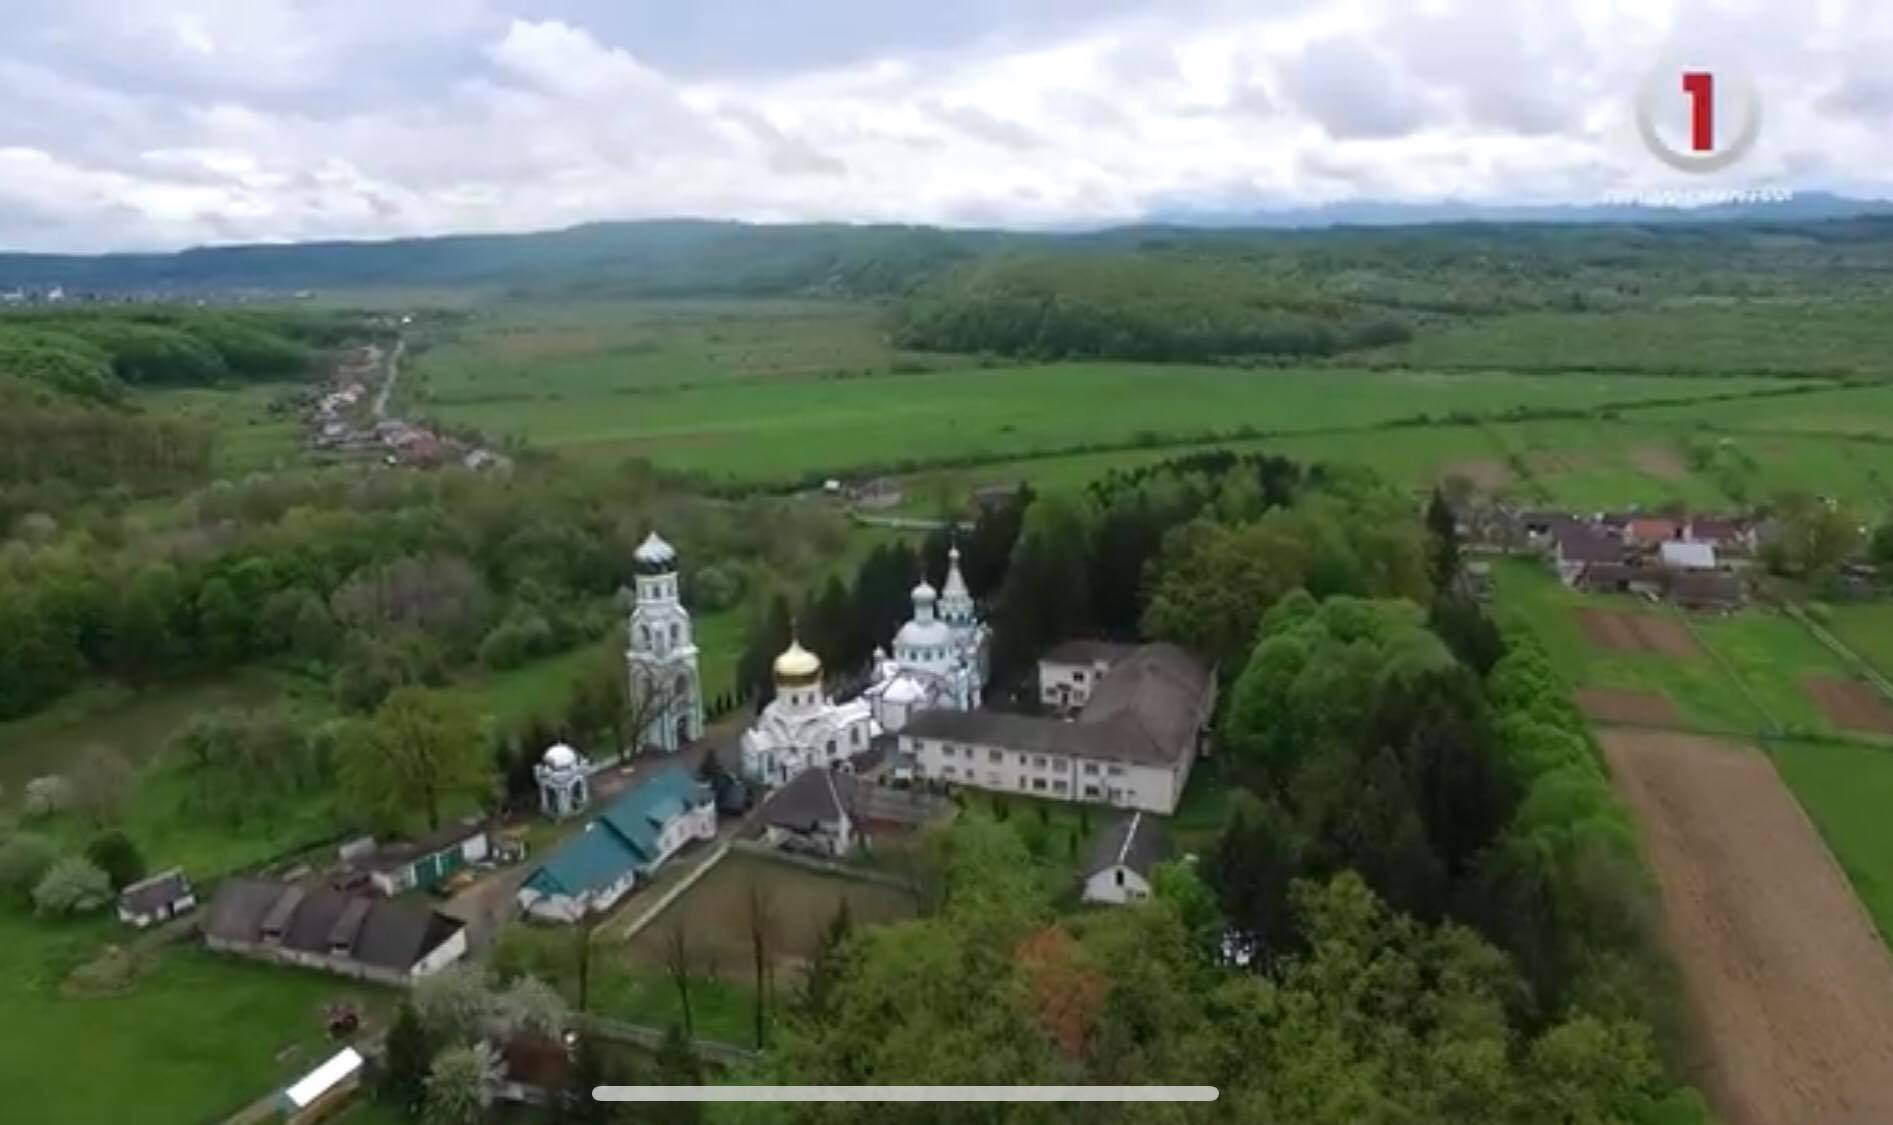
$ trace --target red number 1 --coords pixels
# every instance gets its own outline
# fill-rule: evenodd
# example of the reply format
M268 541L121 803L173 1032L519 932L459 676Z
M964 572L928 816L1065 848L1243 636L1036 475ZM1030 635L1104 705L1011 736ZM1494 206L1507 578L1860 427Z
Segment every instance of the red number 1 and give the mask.
M1692 149L1699 152L1711 151L1714 147L1713 76L1710 72L1686 72L1682 77L1682 87L1691 100Z

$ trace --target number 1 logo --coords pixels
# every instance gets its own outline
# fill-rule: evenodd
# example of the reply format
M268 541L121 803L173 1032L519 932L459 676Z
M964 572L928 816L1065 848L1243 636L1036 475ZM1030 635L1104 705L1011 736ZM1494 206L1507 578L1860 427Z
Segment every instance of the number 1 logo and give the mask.
M1635 103L1637 129L1646 148L1660 161L1683 172L1708 173L1728 168L1747 154L1759 135L1761 105L1752 85L1740 74L1726 70L1664 68L1652 73L1639 88ZM1688 137L1686 145L1673 142L1655 125L1659 118L1674 116L1678 74L1688 110ZM1724 118L1734 121L1737 127L1725 138Z

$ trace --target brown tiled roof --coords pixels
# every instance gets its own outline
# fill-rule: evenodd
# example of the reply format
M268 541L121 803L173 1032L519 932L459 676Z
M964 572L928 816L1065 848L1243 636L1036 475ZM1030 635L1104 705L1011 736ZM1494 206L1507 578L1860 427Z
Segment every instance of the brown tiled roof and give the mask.
M1577 563L1615 563L1623 560L1625 552L1621 542L1601 534L1590 528L1580 525L1571 525L1554 528L1554 536L1563 561Z

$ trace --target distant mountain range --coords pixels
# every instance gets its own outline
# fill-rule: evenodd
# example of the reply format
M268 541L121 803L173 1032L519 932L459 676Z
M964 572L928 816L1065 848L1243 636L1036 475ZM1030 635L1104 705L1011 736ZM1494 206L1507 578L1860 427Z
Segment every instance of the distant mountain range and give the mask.
M1208 210L1184 207L1153 212L1148 221L1156 224L1214 228L1295 229L1343 226L1406 226L1473 222L1492 223L1632 224L1726 222L1803 222L1893 214L1893 201L1851 198L1823 192L1796 193L1785 199L1711 204L1691 207L1622 203L1582 205L1508 205L1450 201L1435 203L1352 201L1305 208L1274 210Z
M1781 201L1680 208L1633 205L1512 206L1454 202L1423 204L1366 201L1278 211L1161 210L1139 224L1055 231L953 230L922 226L823 224L759 225L728 221L679 220L597 223L549 232L194 248L175 253L94 255L0 254L0 295L14 290L153 295L409 287L471 287L635 296L748 295L798 293L895 294L947 268L1000 251L1123 250L1179 237L1198 246L1210 241L1263 245L1319 237L1329 228L1412 228L1389 238L1426 238L1428 225L1464 231L1469 223L1489 238L1499 224L1529 224L1550 235L1558 224L1611 224L1646 227L1710 224L1806 224L1825 241L1841 241L1858 233L1846 220L1870 225L1875 239L1887 239L1893 203L1810 192Z

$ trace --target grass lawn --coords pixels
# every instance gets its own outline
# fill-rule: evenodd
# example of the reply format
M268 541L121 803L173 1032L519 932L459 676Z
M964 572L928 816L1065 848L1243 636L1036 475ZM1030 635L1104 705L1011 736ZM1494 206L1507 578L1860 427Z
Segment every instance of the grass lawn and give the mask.
M115 921L46 924L9 909L0 911L0 1004L7 1016L6 1050L0 1050L0 1099L25 1115L8 1119L58 1122L62 1125L117 1125L124 1122L185 1125L219 1119L325 1058L323 1005L343 999L383 1007L387 996L342 979L217 956L193 945L171 946L156 953L154 965L126 994L101 998L67 997L59 988L68 971L126 933Z
M1886 814L1893 805L1893 751L1840 743L1790 742L1776 745L1771 752L1782 776L1819 829L1887 942L1893 943L1893 819Z
M1266 370L1107 363L1068 363L842 379L791 378L704 385L621 397L589 393L500 402L433 403L429 408L447 421L470 424L494 435L518 432L533 442L583 456L648 458L663 466L744 480L789 480L814 471L952 457L995 460L1086 443L1175 440L1241 429L1283 433L1363 426L1421 415L1494 415L1520 406L1573 408L1704 394L1705 382L1619 376L1530 377L1504 374L1446 375L1323 368ZM1768 380L1732 379L1713 383L1718 393L1769 386Z

